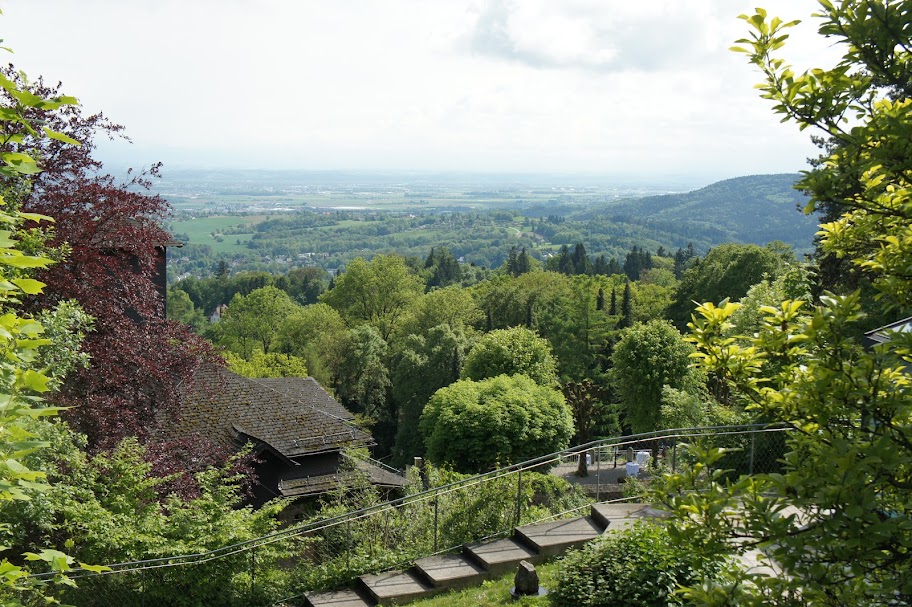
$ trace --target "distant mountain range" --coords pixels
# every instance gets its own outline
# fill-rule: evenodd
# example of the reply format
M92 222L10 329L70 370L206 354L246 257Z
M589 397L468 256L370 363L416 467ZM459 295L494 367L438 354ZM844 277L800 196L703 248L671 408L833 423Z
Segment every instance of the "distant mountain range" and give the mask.
M601 219L619 223L634 224L677 235L689 233L710 246L723 242L734 242L764 244L773 240L780 240L791 245L799 252L810 251L815 233L818 229L818 218L815 214L805 215L801 210L809 199L793 187L799 177L796 173L746 176L724 180L690 192L646 197L601 203L572 216L572 220L581 221Z

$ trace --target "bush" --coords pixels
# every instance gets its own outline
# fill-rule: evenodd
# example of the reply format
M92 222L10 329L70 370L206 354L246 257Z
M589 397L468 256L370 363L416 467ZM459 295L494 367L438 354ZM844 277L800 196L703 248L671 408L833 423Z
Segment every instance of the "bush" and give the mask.
M479 381L462 380L440 389L429 400L420 419L419 427L426 440L428 458L435 463L449 465L461 472L474 472L483 471L549 454L566 448L573 432L572 414L560 392L549 387L539 385L525 375L501 376Z
M551 594L552 606L557 607L618 607L622 606L659 607L684 604L682 598L674 593L680 586L698 584L704 577L716 578L723 568L724 563L702 561L684 548L673 545L665 527L652 523L640 522L627 529L611 533L566 556L558 575L558 588Z

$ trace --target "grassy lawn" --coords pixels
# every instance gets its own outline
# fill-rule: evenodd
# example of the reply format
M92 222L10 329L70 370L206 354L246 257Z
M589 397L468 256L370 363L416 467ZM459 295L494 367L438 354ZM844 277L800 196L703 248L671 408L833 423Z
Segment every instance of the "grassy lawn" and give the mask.
M473 587L460 591L442 594L434 597L409 603L411 607L473 607L530 606L546 607L550 604L547 597L525 597L518 601L513 601L510 593L515 575L515 571L499 579L487 581L481 586ZM556 578L559 568L559 561L553 561L536 567L542 586L552 591L556 586Z
M250 238L253 232L245 234L234 234L222 236L221 242L212 237L212 233L225 229L238 227L240 225L253 225L266 220L266 215L248 215L244 216L215 216L195 218L187 220L171 222L171 231L175 234L188 234L191 244L206 244L212 246L215 252L227 252L246 251L246 243ZM239 239L241 241L240 245L236 244Z

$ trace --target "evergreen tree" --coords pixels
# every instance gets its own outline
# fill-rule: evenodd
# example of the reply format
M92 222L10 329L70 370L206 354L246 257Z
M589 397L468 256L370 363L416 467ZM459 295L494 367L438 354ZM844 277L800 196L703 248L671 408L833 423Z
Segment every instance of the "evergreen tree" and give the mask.
M600 311L604 309L605 299L605 295L603 287L599 287L596 303L596 310Z
M527 273L531 270L531 262L528 255L525 246L521 250L517 259L517 275Z
M583 243L576 243L572 256L573 274L578 275L590 274L590 262Z
M574 265L567 245L562 245L562 246L558 255L557 267L557 271L566 275L572 275L574 272Z
M679 248L675 253L673 257L674 261L674 265L673 270L676 278L680 280L688 266L688 261L696 256L692 242L689 242L686 249Z
M630 280L639 280L641 273L646 270L651 269L653 265L652 257L650 253L644 249L640 249L637 245L634 245L631 250L626 256L623 268L624 272Z
M618 328L625 328L633 326L633 310L631 289L630 284L630 280L626 280L621 307L621 318L618 323Z
M623 272L622 267L616 258L611 258L608 262L607 270L604 274L610 276L624 273Z
M511 248L507 259L505 263L505 268L508 274L515 277L519 274L518 269L518 257L516 247L514 244Z
M617 315L617 307L616 290L613 286L611 294L611 298L609 312L610 315Z
M629 280L636 280L639 278L640 268L639 264L640 260L639 255L639 249L637 245L634 245L631 250L627 254L623 266L623 270Z

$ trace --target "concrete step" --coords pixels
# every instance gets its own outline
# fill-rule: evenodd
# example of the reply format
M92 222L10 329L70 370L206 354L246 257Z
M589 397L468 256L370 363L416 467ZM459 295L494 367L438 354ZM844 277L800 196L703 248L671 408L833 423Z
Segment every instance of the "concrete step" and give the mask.
M373 607L374 603L369 601L357 592L352 590L337 591L305 594L305 605L308 607Z
M647 505L628 503L620 503L612 504L598 503L592 505L590 516L597 522L607 528L606 530L620 530L632 524L637 520L644 518L663 518L669 516L666 512Z
M446 554L416 560L415 567L418 573L436 589L459 589L480 584L487 576L487 572L464 555L456 554Z
M514 537L518 540L543 557L561 554L570 548L579 546L601 535L604 527L589 516L580 518L528 525L514 530Z
M413 572L400 570L371 575L361 576L360 580L373 600L379 605L390 605L394 604L401 605L416 599L424 597L434 593L436 589L423 581Z
M523 559L535 563L541 562L541 558L535 551L513 539L507 538L466 545L463 549L464 553L487 571L490 577L497 577L515 569Z

